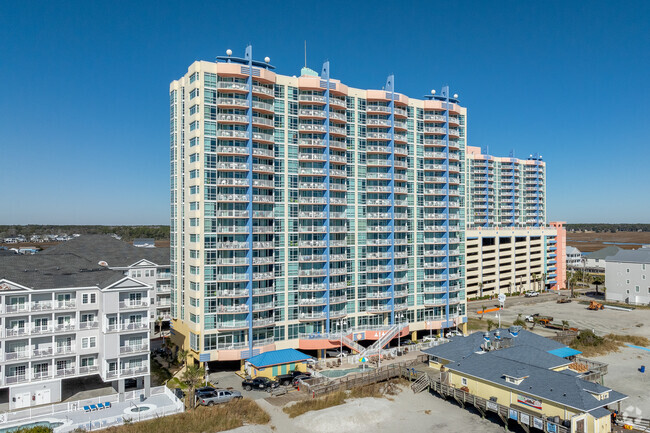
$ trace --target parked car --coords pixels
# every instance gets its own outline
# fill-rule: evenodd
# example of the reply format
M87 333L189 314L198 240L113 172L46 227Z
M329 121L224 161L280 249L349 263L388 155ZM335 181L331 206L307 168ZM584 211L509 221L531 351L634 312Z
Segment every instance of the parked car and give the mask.
M185 397L185 393L184 392L181 388L177 387L175 388L174 388L173 392L176 397L181 400Z
M195 394L213 392L217 390L218 389L211 386L207 386L199 388L198 387L195 391Z
M535 297L539 296L539 293L534 291L529 291L525 293L525 297Z
M234 390L217 389L213 391L205 391L198 394L198 400L199 404L206 406L212 406L215 404L225 403L230 401L234 399L238 399L242 398L241 392Z
M349 353L350 352L348 352L344 350L343 351L337 350L330 350L325 352L328 357L334 357L338 358L347 357Z
M288 385L292 384L294 378L298 376L305 375L312 375L309 373L305 373L298 370L295 370L287 374L281 375L276 376L274 380L284 386L288 386Z
M259 377L252 379L245 379L242 383L243 390L250 391L253 389L260 390L264 390L271 393L271 390L278 387L279 383L268 378L264 377Z
M292 383L293 387L297 387L299 383L301 380L305 380L311 378L311 375L307 374L301 374L303 375L295 376L293 379Z

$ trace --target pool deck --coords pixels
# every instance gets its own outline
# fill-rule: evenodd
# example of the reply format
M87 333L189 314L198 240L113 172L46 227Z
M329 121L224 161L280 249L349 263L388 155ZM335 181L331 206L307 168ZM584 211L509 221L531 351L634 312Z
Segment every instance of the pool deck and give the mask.
M4 429L39 422L60 422L64 424L53 429L55 433L65 433L73 431L80 427L88 431L108 427L112 425L122 425L125 417L135 422L159 416L164 416L179 412L178 403L172 400L168 395L162 393L148 397L142 403L139 398L120 402L113 402L109 408L87 412L82 409L78 410L43 415L6 424L0 424L0 429ZM134 409L134 406L148 406L149 410L138 413L131 413L129 409Z

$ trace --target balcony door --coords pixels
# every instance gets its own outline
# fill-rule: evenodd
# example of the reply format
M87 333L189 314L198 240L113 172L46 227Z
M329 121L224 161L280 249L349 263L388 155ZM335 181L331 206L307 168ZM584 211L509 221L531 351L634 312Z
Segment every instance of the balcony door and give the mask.
M233 335L231 334L227 334L225 335L218 335L218 348L221 349L228 349L232 347L233 347Z

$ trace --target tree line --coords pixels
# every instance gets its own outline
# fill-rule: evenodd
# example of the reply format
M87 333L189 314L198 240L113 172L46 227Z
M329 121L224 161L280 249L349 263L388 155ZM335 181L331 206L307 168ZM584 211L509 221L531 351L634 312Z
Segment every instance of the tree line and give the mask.
M163 225L139 226L114 226L92 225L0 225L0 238L13 237L19 235L25 236L28 240L33 235L40 235L40 236L53 234L57 235L88 234L115 234L128 241L137 238L152 238L158 240L169 240L170 236L170 231L169 226Z
M573 223L566 226L567 231L582 231L605 232L636 232L640 231L645 232L650 231L650 224L640 223L625 223L615 224L593 223Z

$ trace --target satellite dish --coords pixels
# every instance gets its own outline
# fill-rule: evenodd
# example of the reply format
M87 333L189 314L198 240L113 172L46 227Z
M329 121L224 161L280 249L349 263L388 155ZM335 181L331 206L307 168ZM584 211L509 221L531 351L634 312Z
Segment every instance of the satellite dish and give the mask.
M503 304L505 302L506 298L505 294L500 294L499 293L498 298L499 303Z

